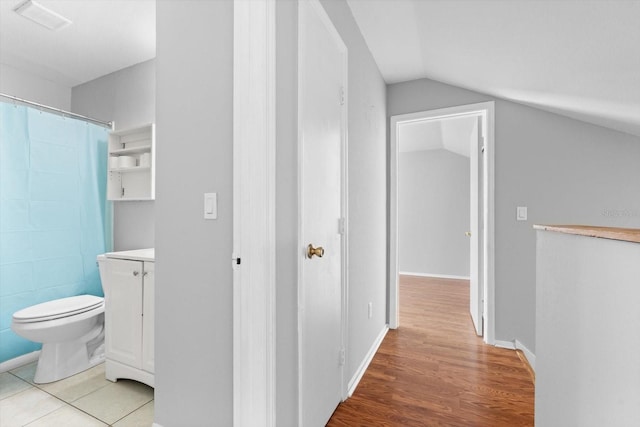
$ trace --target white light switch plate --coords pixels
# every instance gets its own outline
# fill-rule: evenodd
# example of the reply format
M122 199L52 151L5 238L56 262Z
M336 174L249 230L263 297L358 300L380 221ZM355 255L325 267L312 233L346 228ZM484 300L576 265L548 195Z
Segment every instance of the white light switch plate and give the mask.
M517 207L517 220L520 221L526 221L528 216L527 207L519 207L521 206Z
M204 219L217 219L217 193L204 193Z

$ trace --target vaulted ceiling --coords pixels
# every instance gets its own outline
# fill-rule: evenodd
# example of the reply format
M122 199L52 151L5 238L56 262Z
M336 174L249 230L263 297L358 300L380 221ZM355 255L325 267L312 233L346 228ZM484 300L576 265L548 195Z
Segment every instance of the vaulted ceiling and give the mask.
M640 136L640 0L347 0L353 14L386 82L391 83L427 78L528 105Z
M428 78L532 106L640 136L640 0L347 0L364 37L387 83ZM155 57L155 0L37 0L43 5L71 19L73 24L57 32L50 31L12 12L24 0L1 0L0 5L0 61L63 85L71 87L123 68Z

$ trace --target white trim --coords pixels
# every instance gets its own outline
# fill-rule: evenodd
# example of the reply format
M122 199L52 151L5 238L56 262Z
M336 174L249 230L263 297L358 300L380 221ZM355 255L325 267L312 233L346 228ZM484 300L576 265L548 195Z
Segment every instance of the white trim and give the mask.
M496 347L501 348L513 350L517 349L516 348L514 342L511 341L495 340L493 345Z
M373 358L377 352L384 339L386 335L389 330L389 328L386 324L379 334L352 378L349 382L348 387L348 392L347 396L351 397L365 373Z
M508 349L513 350L521 350L525 356L529 364L535 373L535 360L536 362L535 354L528 349L524 344L522 344L519 340L515 339L514 341L495 340L494 345L496 347Z
M40 354L40 350L38 350L33 352L22 355L4 362L0 363L0 374L20 367L38 360Z
M466 280L470 280L469 276L450 275L442 274L423 273L413 272L405 272L401 271L400 270L399 275L404 275L422 277L428 277L448 279Z
M398 289L398 273L399 275L397 242L398 236L398 222L397 218L398 202L397 196L398 188L398 143L397 138L398 128L401 123L430 120L436 120L448 117L476 115L481 115L486 122L485 131L485 154L487 166L484 170L484 181L487 186L487 201L485 205L487 212L484 216L484 223L486 236L483 249L485 254L483 267L484 299L484 341L489 344L494 344L495 340L495 203L494 193L495 189L495 143L494 139L495 115L495 105L494 101L464 105L414 113L392 116L390 120L390 152L389 165L390 175L389 198L389 251L388 255L389 275L389 293L388 322L391 329L397 328L399 324Z
M241 266L232 261L234 270L233 315L233 414L235 427L256 426L272 427L276 425L275 392L276 333L275 326L275 86L275 5L275 0L234 2L234 78L233 201L233 234L234 246L232 258L241 258Z
M518 340L516 338L515 343L515 348L522 351L530 365L533 371L535 372L535 367L536 359L535 354L528 349L525 345Z
M152 425L152 427L163 427L161 424L157 423L154 422Z

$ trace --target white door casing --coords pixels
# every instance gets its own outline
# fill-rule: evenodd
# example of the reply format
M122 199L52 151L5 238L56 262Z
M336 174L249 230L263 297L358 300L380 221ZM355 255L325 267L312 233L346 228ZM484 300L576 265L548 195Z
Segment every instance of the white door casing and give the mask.
M347 49L320 3L316 0L300 0L299 5L298 90L299 168L299 282L298 289L299 311L299 425L303 427L324 426L344 395L343 370L345 359L343 336L344 293L346 288L346 149L346 109ZM308 257L306 253L309 244L325 248L323 257Z
M390 175L389 198L389 279L388 323L391 330L399 327L399 307L398 300L399 294L398 243L398 222L397 218L398 204L398 139L399 129L402 124L426 120L435 120L449 117L476 116L481 117L483 144L484 150L475 171L483 176L477 180L481 183L482 191L476 209L481 209L482 219L478 226L482 228L478 233L480 250L478 256L481 261L478 276L478 286L482 286L482 291L478 291L482 308L484 342L495 345L494 268L494 186L494 102L490 101L394 116L390 117L390 152L389 165Z
M481 134L482 128L482 117L478 116L476 125L474 128L475 135L471 135L470 146L470 221L469 229L470 258L470 312L476 333L479 337L483 335L482 313L483 309L482 304L482 284L478 274L482 271L482 266L480 265L482 248L479 246L481 241L480 237L482 214L481 210L482 192L482 180L480 163L482 160L480 144L482 140Z
M275 269L275 131L276 127L275 106L275 0L234 1L234 15L233 166L233 253L230 259L233 270L233 405L234 427L276 427L275 388Z

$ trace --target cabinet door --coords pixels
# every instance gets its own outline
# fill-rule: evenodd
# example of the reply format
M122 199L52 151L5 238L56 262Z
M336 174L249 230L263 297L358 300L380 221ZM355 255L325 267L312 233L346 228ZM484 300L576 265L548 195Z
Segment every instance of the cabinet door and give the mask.
M154 275L154 262L144 262L144 269L143 292L143 321L142 344L142 368L146 371L154 373L154 322L155 318L154 305L155 294Z
M142 316L142 293L143 263L138 261L107 259L107 282L104 287L105 295L105 346L106 358L117 361L136 368L141 368Z

